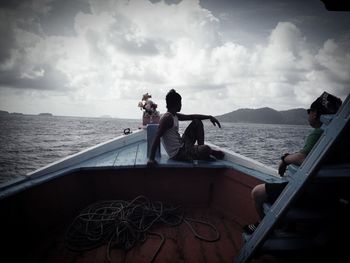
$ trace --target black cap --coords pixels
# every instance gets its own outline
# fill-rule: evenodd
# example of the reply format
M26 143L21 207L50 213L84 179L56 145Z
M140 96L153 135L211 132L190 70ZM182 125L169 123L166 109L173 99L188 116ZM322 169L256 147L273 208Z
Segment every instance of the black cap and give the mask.
M326 92L322 92L324 93L319 97L311 104L310 108L311 110L315 110L317 111L319 115L328 114L335 114L338 110L342 104L342 100L340 98L336 97L333 95Z

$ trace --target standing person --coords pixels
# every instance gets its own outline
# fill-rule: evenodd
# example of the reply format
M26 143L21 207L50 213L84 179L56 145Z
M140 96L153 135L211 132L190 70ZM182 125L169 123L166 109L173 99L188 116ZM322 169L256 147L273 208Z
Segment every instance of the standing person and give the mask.
M225 154L221 151L215 150L204 144L204 130L202 120L209 119L215 127L217 124L220 129L221 127L219 122L215 117L208 115L192 114L190 115L180 114L182 105L181 101L182 99L179 93L178 93L173 89L166 94L166 103L167 111L160 120L158 130L152 146L148 162L148 166L156 165L155 156L156 150L161 140L164 147L170 158L177 160L187 161L194 160L208 160L212 156L218 159L222 159ZM186 121L189 120L193 120L186 129L182 137L179 133L179 121Z
M307 111L309 124L314 128L307 138L304 146L299 152L291 154L287 153L282 156L281 159L278 170L279 175L283 176L288 165L292 164L300 166L319 139L323 132L321 126L320 115L329 114L335 114L338 110L342 103L340 99L326 92L324 92L320 97L315 100ZM273 203L278 197L284 189L288 182L282 183L270 183L260 184L254 187L251 193L255 208L261 220L264 216L263 209L263 204L266 202ZM252 234L259 225L260 221L256 222L256 223L244 226L243 231L248 234Z

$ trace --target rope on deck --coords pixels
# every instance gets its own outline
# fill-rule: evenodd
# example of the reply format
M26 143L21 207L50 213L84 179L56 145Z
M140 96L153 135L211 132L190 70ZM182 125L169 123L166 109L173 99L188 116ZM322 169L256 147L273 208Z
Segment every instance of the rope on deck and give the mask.
M111 262L110 252L112 247L117 247L127 251L133 247L139 242L144 242L148 235L155 235L161 238L159 246L149 262L153 262L165 242L163 234L149 231L154 225L162 223L171 226L177 226L184 222L189 226L191 230L198 239L210 242L216 241L221 237L215 226L208 222L200 220L184 217L184 211L178 206L169 205L158 201L154 202L143 196L139 196L130 201L117 200L97 202L84 209L73 221L66 232L65 241L67 248L73 251L84 251L99 247L107 244L107 259ZM211 228L214 234L212 238L202 236L196 231L191 222L203 224Z

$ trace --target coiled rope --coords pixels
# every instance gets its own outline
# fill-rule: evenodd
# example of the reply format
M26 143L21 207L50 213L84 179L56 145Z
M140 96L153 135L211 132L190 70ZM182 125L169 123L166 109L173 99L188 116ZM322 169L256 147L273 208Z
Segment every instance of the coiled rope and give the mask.
M195 219L185 217L182 209L178 206L174 206L158 202L152 202L144 196L139 196L130 201L118 200L96 202L84 209L73 221L66 232L65 239L65 243L68 249L75 251L84 251L99 247L107 244L107 257L109 262L111 262L110 252L112 247L117 247L127 251L133 247L139 242L144 242L148 235L155 235L161 238L160 244L150 261L153 262L165 242L163 234L150 231L151 227L157 224L166 224L170 226L177 226L184 222L189 226L191 230L198 239L210 242L216 241L221 237L215 226L207 222ZM192 225L191 222L203 224L212 229L214 234L212 238L201 236Z

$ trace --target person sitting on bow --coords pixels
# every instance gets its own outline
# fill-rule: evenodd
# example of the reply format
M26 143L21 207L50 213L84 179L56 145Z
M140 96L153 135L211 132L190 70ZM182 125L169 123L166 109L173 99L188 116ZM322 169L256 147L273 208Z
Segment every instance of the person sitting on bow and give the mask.
M177 160L187 161L196 160L208 160L212 158L220 159L224 158L224 153L221 151L212 149L210 146L204 144L204 129L202 120L208 119L212 122L214 126L221 128L221 124L215 117L208 115L193 114L189 115L179 113L181 110L182 104L181 99L182 101L181 95L173 89L166 94L166 103L167 111L160 120L158 130L151 149L148 165L151 166L156 164L155 157L156 150L159 144L161 139L164 147L170 158ZM179 121L187 121L189 120L193 121L188 126L182 136L179 133Z

